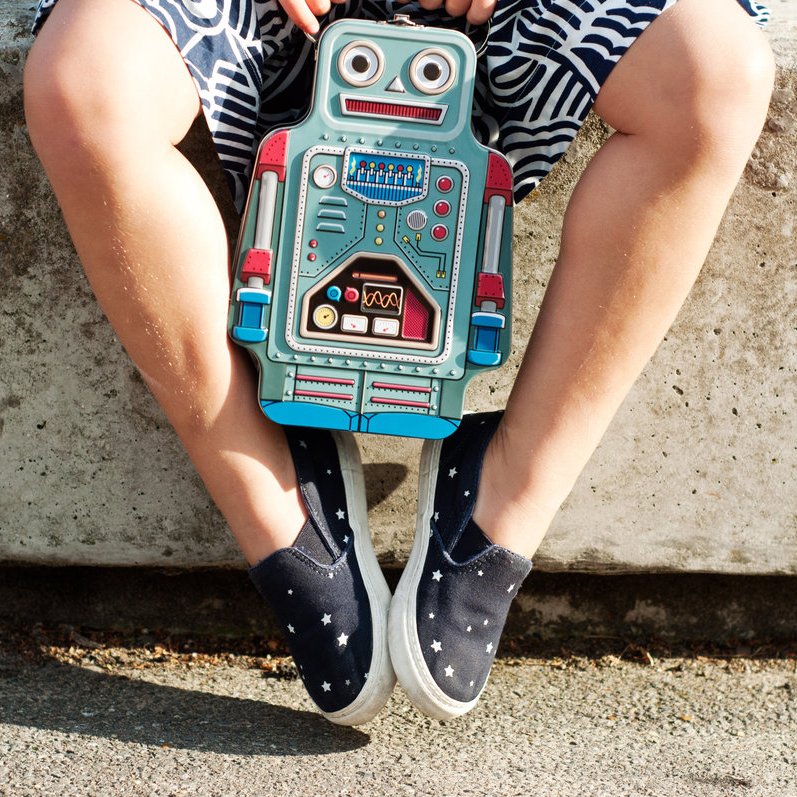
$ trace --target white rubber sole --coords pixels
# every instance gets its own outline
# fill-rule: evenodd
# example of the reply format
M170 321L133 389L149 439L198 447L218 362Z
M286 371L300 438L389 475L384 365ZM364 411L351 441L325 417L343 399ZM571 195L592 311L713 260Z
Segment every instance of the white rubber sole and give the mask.
M391 593L378 563L369 532L363 470L358 446L352 434L333 430L332 434L337 448L346 495L349 524L353 530L355 551L369 601L373 628L373 654L366 684L353 702L344 708L334 712L321 712L327 719L336 724L349 726L362 724L372 719L386 704L396 683L396 677L391 662L388 644L388 614L391 598Z
M430 537L430 524L433 511L434 492L443 440L429 440L424 443L420 462L418 508L415 535L412 550L390 606L389 621L389 646L392 661L399 683L413 704L421 711L432 718L442 720L454 718L471 710L479 700L480 694L470 702L457 701L447 695L438 687L425 663L418 638L416 620L416 600L418 584L424 568Z

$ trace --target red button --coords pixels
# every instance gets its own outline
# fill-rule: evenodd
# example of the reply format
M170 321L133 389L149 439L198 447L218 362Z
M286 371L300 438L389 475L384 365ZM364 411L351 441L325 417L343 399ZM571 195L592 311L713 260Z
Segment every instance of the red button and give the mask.
M454 184L452 178L446 176L442 176L437 179L436 184L438 190L444 193L446 193L452 190Z
M317 240L314 239L309 241L309 246L312 248L316 248L318 244Z
M442 217L446 216L450 213L451 207L449 203L445 200L441 200L434 204L434 210L435 214Z
M440 224L434 226L431 230L431 234L434 239L439 241L443 240L447 237L448 233L448 228L444 225Z
M359 297L359 291L354 287L349 286L345 289L344 293L344 297L347 302L356 302Z
M316 260L316 254L314 253L309 253L307 257L308 261L312 261L311 262Z

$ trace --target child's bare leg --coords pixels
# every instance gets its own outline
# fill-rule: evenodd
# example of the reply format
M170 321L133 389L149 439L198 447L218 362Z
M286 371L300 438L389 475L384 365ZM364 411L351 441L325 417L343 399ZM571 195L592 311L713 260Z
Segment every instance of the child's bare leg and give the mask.
M585 171L572 196L564 221L560 254L504 418L487 452L474 518L493 540L529 557L536 550L561 502L565 499L632 384L673 321L706 256L727 203L762 126L773 82L773 58L764 38L734 0L682 0L654 21L613 70L598 97L594 108L617 132L602 148Z
M220 215L200 176L175 148L199 111L198 95L186 67L167 34L149 14L131 0L60 0L33 46L25 73L26 114L31 138L53 186L77 250L95 294L121 340L171 421L211 494L225 516L248 561L252 563L293 541L307 516L298 496L292 462L282 431L265 420L257 405L254 379L244 354L227 342L226 323L229 290L227 240Z

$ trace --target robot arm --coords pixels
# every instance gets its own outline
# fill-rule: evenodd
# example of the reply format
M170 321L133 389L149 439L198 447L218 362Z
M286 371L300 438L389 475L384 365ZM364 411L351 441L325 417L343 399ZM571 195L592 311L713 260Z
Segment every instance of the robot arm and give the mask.
M259 189L253 245L246 253L239 278L247 284L236 292L236 297L239 307L238 323L232 329L232 339L242 343L262 343L268 338L267 317L267 308L270 304L272 295L269 286L271 282L273 254L272 241L277 210L277 185L285 180L288 131L279 131L265 140L259 153L255 176L259 183Z
M475 304L479 309L471 313L471 325L473 329L472 346L468 349L467 358L471 364L483 366L498 366L502 358L500 347L501 331L506 328L506 316L498 310L503 310L505 303L504 278L501 270L510 268L511 262L502 264L503 243L506 237L512 234L507 208L512 206L512 174L510 164L498 153L490 153L483 201L487 204L483 252L481 268L477 276Z

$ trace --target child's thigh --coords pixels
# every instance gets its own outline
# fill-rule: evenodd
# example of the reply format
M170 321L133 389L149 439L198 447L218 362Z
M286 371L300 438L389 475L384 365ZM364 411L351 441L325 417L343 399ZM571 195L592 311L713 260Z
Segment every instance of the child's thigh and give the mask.
M166 32L155 19L133 0L58 0L34 42L26 65L24 83L26 111L29 123L37 127L37 121L56 126L52 133L80 128L90 137L114 136L165 139L175 144L183 138L200 108L198 92L179 52Z

